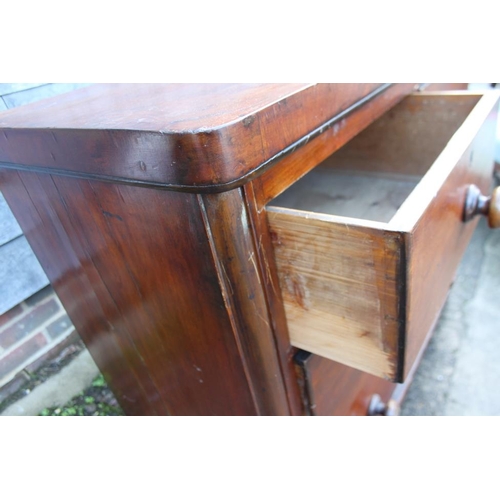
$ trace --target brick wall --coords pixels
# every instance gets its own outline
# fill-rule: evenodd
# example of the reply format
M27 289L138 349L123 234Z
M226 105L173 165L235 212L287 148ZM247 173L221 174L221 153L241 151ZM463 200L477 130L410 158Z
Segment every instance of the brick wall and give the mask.
M49 286L10 310L0 317L0 387L10 381L20 372L48 353L62 340L74 332L74 328L63 307L52 288Z

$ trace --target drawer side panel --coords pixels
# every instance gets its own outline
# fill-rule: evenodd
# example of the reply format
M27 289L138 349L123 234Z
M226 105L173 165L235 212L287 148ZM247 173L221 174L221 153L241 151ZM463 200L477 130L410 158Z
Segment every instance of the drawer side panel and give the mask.
M404 372L406 376L411 369L421 347L429 336L443 306L460 261L477 224L477 219L464 223L462 219L467 187L471 184L476 184L484 194L491 192L493 167L494 141L497 114L496 105L471 141L469 146L442 185L425 212L416 224L409 237L409 247L407 252L410 257L408 264L408 302L405 365Z

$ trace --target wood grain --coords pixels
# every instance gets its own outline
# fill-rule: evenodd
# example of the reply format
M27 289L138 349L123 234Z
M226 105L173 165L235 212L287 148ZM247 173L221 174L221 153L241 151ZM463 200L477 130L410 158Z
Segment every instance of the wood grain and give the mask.
M364 414L374 391L386 399L395 386L382 378L408 381L426 342L474 224L463 224L457 219L468 182L484 187L491 172L488 165L491 140L494 98L421 94L383 118L385 135L375 125L355 147L389 174L408 173L424 177L388 224L269 206L269 202L403 98L414 85L344 84L166 86L138 87L120 86L83 89L61 104L51 101L20 114L6 112L0 134L0 182L4 193L69 314L128 415L233 415ZM371 375L311 353L301 366L292 361L299 346L376 375Z
M423 84L420 88L420 90L424 91L434 91L432 92L441 91L460 91L467 90L469 84L465 83L429 83Z
M408 291L406 349L404 374L408 373L412 367L422 344L430 334L445 301L459 263L477 224L477 219L466 223L461 222L468 184L476 184L484 192L490 192L492 182L495 134L498 96L491 94L485 96L478 104L460 130L448 144L429 172L391 223L400 227L406 226L409 230L407 275Z
M165 415L250 415L258 413L225 303L198 201L194 195L31 174L2 171L2 190L69 315L126 412L130 414Z
M398 386L391 382L319 356L301 351L296 357L298 368L299 377L301 377L307 403L308 414L315 416L366 416L371 398L374 394L379 394L383 401L387 402Z
M211 85L95 86L2 115L0 127L1 186L70 316L127 413L150 415L276 415L301 414L302 407L292 359L295 351L289 343L265 213L259 209L253 183L242 189L231 189L268 169L274 169L283 155L291 154L334 125L330 120L351 115L368 106L362 122L366 123L403 93L402 87L374 84ZM371 101L385 102L372 110Z
M292 152L267 171L254 180L254 190L256 194L259 209L263 208L266 204L277 196L330 155L337 150L401 100L414 89L415 84L394 84L384 92L378 95L362 106L346 114L339 114L333 125L317 137L313 138L299 148Z
M489 227L495 229L500 228L500 190L498 187L493 190L489 204L488 215L488 221Z
M86 256L83 249L74 248L69 239L72 232L64 230L63 221L68 222L66 211L57 192L50 203L44 204L56 189L51 185L47 194L39 184L50 179L39 179L36 174L21 174L0 169L0 177L3 191L31 246L56 290L73 322L80 331L95 360L100 367L124 410L131 415L155 415L167 411L154 384L141 363L130 363L129 355L135 351L127 335L119 334L120 329L108 323L108 316L118 318L119 314L114 303L105 297L106 290L103 286L92 288L91 279L97 280L98 274L89 270L90 258ZM37 193L28 193L30 185L36 187ZM116 354L122 352L125 356L121 357ZM59 219L59 214L63 215L63 220Z
M428 337L444 302L458 264L474 229L475 223L463 224L462 215L467 185L474 183L483 188L491 183L493 164L493 139L497 96L492 94L483 96L457 95L420 94L410 97L398 107L405 114L412 113L416 122L426 123L425 127L406 127L406 135L395 136L389 132L398 129L397 109L365 131L364 138L352 140L338 165L346 169L346 159L358 158L352 166L366 165L372 170L394 173L392 166L399 166L398 173L414 172L426 164L428 171L388 224L357 219L271 206L267 209L291 341L294 346L394 381L402 381L412 368L418 353ZM434 127L440 128L444 121L456 133L435 134L428 112L439 108ZM412 157L404 164L405 151L418 152L418 145L430 143L421 164ZM336 162L322 163L322 168L336 176ZM291 200L307 201L307 196L299 190ZM309 186L304 177L297 185Z
M259 210L254 186L251 181L243 187L244 194L248 211L249 220L254 238L258 264L262 281L262 285L269 311L269 320L273 330L275 342L287 395L291 415L302 415L304 407L301 396L295 371L296 367L293 360L296 350L290 342L286 317L283 305L276 262L273 255L273 247L265 210Z
M305 212L269 207L268 212L269 227L272 235L280 282L292 345L382 377L393 379L397 377L400 333L400 301L404 292L404 277L400 275L404 265L404 243L402 235L386 230L383 225L374 224L370 227L362 221L355 222L351 220Z
M321 416L366 416L372 396L377 393L385 404L391 403L393 407L399 408L403 402L412 382L418 367L427 347L430 336L427 336L420 349L413 366L405 378L404 383L394 383L314 354L299 350L293 359L296 364L298 381L301 388L305 411L306 415Z
M198 196L214 260L217 266L218 277L228 313L257 411L259 415L289 415L290 411L274 338L274 334L263 288L263 279L259 263L260 256L257 251L247 214L242 190L234 190L226 193Z
M468 93L416 93L407 97L353 139L336 153L328 158L322 163L322 167L343 170L378 172L423 176L429 169L480 99L481 95Z
M74 176L117 182L130 182L196 192L230 190L258 173L262 165L336 116L384 86L377 84L176 84L134 85L118 84L91 86L66 95L4 113L0 119L0 161L6 167L19 168L28 167L53 174Z

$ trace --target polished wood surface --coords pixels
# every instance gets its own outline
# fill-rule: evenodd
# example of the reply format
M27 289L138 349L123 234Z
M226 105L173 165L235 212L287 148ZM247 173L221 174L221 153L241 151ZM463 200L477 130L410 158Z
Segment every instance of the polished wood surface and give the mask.
M4 126L19 128L42 129L47 128L64 129L162 131L166 133L194 133L226 126L307 88L312 85L299 83L291 84L160 84L99 84L69 93L56 99L46 99L12 112L3 113L0 122Z
M231 325L257 412L261 415L288 415L290 411L284 384L265 296L262 289L263 277L258 263L259 257L256 250L257 243L252 234L241 189L224 193L198 196L199 201L212 254L217 270L218 279Z
M364 104L348 112L338 115L332 126L326 129L321 135L309 139L306 144L292 152L253 181L254 189L257 199L258 208L260 209L333 153L340 148L365 128L395 105L414 89L415 84L398 84L392 86Z
M128 415L365 415L372 395L379 394L384 403L405 389L380 377L409 381L438 314L462 252L476 222L459 222L467 185L474 182L488 193L495 97L422 93L393 108L415 85L347 84L154 86L134 94L132 86L92 87L69 98L67 110L51 101L36 109L4 114L0 134L0 185L65 307ZM371 164L362 156L345 155L360 174L384 173L424 177L387 224L273 206L274 200L325 159L322 169L341 170L329 161L349 151L370 153ZM318 325L325 331L336 323L345 363L357 356L370 364L380 378L314 354L300 354L290 341L298 334L315 337ZM353 337L344 326L360 313L364 316ZM301 272L309 275L312 296L300 280ZM304 317L294 327L289 311ZM104 106L108 90L117 98ZM390 134L382 134L378 128L382 122ZM103 105L106 113L98 117L98 107ZM411 130L414 143L404 140Z
M495 188L490 196L484 195L479 188L474 184L470 184L467 189L463 215L464 223L473 220L476 216L483 215L488 219L488 224L491 229L495 229L500 227L500 188Z
M500 228L500 188L495 188L492 193L491 198L489 202L488 215L488 223L490 228L495 229Z
M355 109L391 87L379 84L238 84L203 85L199 84L107 85L87 87L66 95L4 113L0 118L0 163L9 168L27 167L52 174L78 176L113 182L128 182L194 192L222 191L232 189L271 166L273 162L329 128L340 113Z
M462 223L463 210L468 185L475 184L485 192L489 192L493 174L494 141L497 119L498 95L491 93L482 97L460 129L452 138L432 167L392 221L395 226L408 230L407 297L405 361L404 375L411 370L422 344L431 333L448 293L459 263L476 226L478 220Z
M306 175L291 190L298 190L292 197L280 196L267 209L291 341L295 346L345 364L394 381L402 381L411 369L418 353L438 316L459 261L476 224L461 222L466 189L470 183L489 184L492 176L494 119L498 96L417 94L408 98L340 150L322 164L323 173L337 175L337 170L394 175L427 173L388 223L307 211L307 204L322 205L321 193L310 195L311 183ZM300 203L300 210L278 206L283 197L287 204ZM361 205L364 192L358 189ZM421 156L414 157L421 148Z
M301 415L304 407L295 372L296 367L293 360L296 350L290 343L287 323L283 305L276 263L273 253L273 248L265 210L259 208L257 194L254 189L254 183L248 182L243 188L251 228L255 243L257 262L260 270L263 292L265 293L271 327L272 327L283 378L290 407L291 415Z
M397 387L395 384L378 377L371 375L320 356L301 351L296 357L298 369L298 374L305 392L307 404L306 412L311 415L318 416L366 416L371 398L377 393L386 404Z
M220 275L213 247L206 234L207 217L203 214L196 196L180 193L49 176L40 174L1 170L2 190L68 313L127 414L194 415L249 415L272 411L259 400L262 390L268 399L277 383L274 371L265 387L257 387L248 371L247 351L254 349L251 343L243 349L232 319L233 312L228 306L219 282ZM272 408L277 413L284 413L277 396ZM209 221L215 233L220 221ZM272 371L272 365L267 358L267 370Z

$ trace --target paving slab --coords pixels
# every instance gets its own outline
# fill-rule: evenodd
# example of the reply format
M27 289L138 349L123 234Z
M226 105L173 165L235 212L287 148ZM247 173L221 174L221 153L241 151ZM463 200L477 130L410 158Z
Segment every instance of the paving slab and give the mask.
M45 408L63 405L89 386L92 382L99 374L99 370L95 364L88 351L84 350L81 354L59 372L50 378L44 383L36 388L26 396L11 405L0 416L36 416Z
M465 325L466 329L451 381L447 400L443 411L444 415L500 415L500 365L498 361L500 354L500 309L498 301L498 290L500 290L500 233L492 232L488 236L485 242L485 253L480 272L475 295L465 308Z

